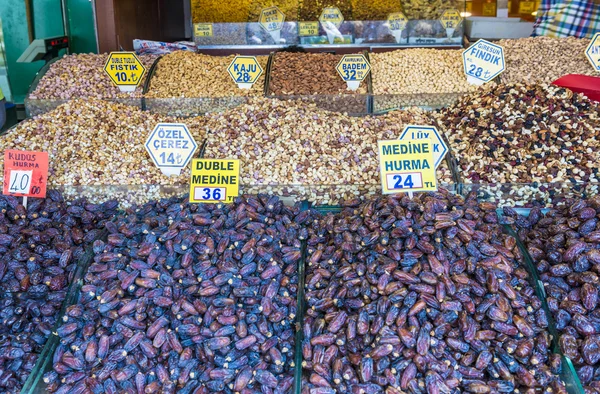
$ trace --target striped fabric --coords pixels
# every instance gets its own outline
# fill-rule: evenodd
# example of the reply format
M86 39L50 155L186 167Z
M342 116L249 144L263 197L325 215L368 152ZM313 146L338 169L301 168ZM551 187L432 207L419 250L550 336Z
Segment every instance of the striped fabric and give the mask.
M596 32L600 31L600 1L596 0L542 0L537 13L538 17L534 26L533 36L563 37L574 36L580 38L591 38Z

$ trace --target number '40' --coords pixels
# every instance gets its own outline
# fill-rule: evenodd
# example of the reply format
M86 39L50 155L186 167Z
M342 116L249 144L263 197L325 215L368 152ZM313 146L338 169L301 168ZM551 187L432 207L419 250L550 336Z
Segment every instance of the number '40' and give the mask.
M402 176L400 175L394 175L393 178L396 181L394 185L394 189L402 188L406 187L409 188L413 188L414 185L412 181L412 175L407 175L403 183L402 180Z

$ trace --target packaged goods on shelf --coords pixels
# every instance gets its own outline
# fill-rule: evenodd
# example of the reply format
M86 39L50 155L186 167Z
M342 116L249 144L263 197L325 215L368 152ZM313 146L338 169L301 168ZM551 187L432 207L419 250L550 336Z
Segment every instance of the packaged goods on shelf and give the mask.
M600 371L600 340L599 336L600 310L598 303L598 265L600 261L599 237L600 229L598 218L600 211L600 198L596 196L584 200L570 199L563 204L544 213L538 208L532 209L527 217L520 216L513 210L504 208L505 221L515 225L533 261L545 290L548 305L558 331L558 343L562 352L573 362L586 393L594 393L600 391L600 382L598 378Z
M347 84L336 71L336 66L344 55L338 55L326 53L304 53L278 52L274 56L272 61L269 84L269 95L281 98L288 96L292 98L301 98L308 102L313 102L323 109L356 114L363 114L368 113L368 100L367 95L368 91L369 77L361 82L359 89L355 91L348 89Z
M240 89L228 73L227 69L235 56L214 56L185 52L175 52L161 58L158 62L147 93L146 105L151 111L175 115L192 115L221 110L235 106L247 101L247 96L264 96L264 85L268 56L262 56L256 57L264 72L251 89Z
M69 100L80 98L93 98L111 100L140 107L143 87L149 71L157 56L151 55L142 55L138 56L147 71L135 91L131 92L122 92L113 83L103 70L109 54L74 54L65 56L50 64L47 69L40 72L39 81L34 82L33 89L28 96L25 103L31 116L49 111Z
M560 355L550 351L552 338L546 313L534 289L535 281L521 265L522 256L515 238L505 234L498 222L494 204L478 202L473 192L467 199L441 190L437 193L419 194L414 200L402 195L381 197L363 202L347 202L341 212L318 218L309 229L305 287L306 315L302 324L303 394L324 386L339 392L381 393L389 386L407 392L474 392L528 392L541 391L566 392L559 375L562 367Z
M94 244L94 260L85 276L77 302L66 310L66 318L56 332L61 341L54 351L52 369L43 376L49 392L79 392L83 388L103 388L108 392L169 392L190 393L202 386L210 392L232 393L246 390L290 393L293 382L297 294L299 280L300 240L307 235L306 225L312 220L310 211L300 211L299 207L285 207L276 196L239 197L234 204L190 204L183 198L156 201L133 208L106 227L110 232L106 243L99 241Z
M152 161L144 146L147 137L158 123L185 123L199 147L205 139L205 133L201 125L201 118L191 118L181 119L155 114L125 105L94 99L89 100L74 100L60 106L54 110L22 122L0 137L0 145L1 149L36 150L48 152L50 157L49 186L151 185L164 185L185 184L189 183L189 168L185 168L180 177L169 177L162 174Z
M503 46L505 51L506 69L500 76L503 83L545 83L549 84L561 77L568 74L577 74L592 75L596 74L585 55L585 50L590 40L578 39L573 37L565 38L537 37L497 41L499 45Z
M192 16L193 23L201 23L205 22L214 23L244 23L248 21L249 9L252 0L244 0L232 2L216 0L191 0Z
M75 280L79 260L85 252L85 248L98 237L106 221L113 218L117 203L113 201L98 205L91 204L81 199L67 203L57 191L49 190L47 199L31 199L26 210L19 199L9 196L0 196L0 248L2 252L0 256L0 367L2 374L0 389L3 393L19 393L32 372L45 344L51 336L70 285Z
M380 190L380 180L377 145L377 140L398 138L407 124L433 125L428 113L418 109L394 112L383 116L353 117L338 113L322 110L301 101L269 99L253 99L250 103L220 114L211 114L206 117L205 127L211 131L208 137L205 154L206 158L239 158L241 162L241 184L246 187L245 191L249 193L265 191L295 196L299 199L307 198L311 202L326 204L337 203L341 199L367 195ZM452 175L445 162L438 169L438 183L445 184L452 183Z
M457 104L436 114L458 162L458 170L466 187L480 188L487 198L498 200L500 204L521 205L537 201L543 204L550 203L557 196L570 196L586 192L598 193L598 172L600 165L600 148L597 136L600 131L599 104L569 90L550 85L533 85L514 84L492 86L461 98Z
M409 49L370 54L372 83L374 98L374 112L417 105L432 108L444 107L454 103L462 95L468 92L476 90L476 86L468 83L464 75L462 56L462 50Z

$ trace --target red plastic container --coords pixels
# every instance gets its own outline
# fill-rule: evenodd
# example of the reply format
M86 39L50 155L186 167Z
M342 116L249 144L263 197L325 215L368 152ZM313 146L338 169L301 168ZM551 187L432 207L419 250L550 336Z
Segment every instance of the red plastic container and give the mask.
M569 74L560 78L553 82L554 85L567 88L575 92L584 94L592 100L600 101L600 77L589 76L576 74Z

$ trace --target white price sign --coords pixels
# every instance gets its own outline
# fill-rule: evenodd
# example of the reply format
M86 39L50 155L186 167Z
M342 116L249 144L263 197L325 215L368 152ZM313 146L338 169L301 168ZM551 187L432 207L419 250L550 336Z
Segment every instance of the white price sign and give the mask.
M12 170L10 173L9 188L9 192L17 194L29 194L30 192L32 180L32 171Z

